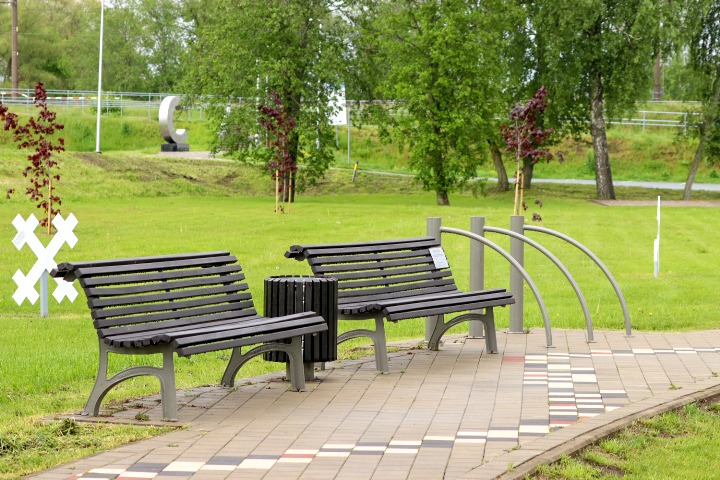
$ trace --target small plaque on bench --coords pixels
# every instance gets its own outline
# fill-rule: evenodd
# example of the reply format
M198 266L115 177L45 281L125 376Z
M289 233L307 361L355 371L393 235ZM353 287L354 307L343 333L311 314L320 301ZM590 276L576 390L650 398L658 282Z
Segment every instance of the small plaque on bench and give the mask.
M449 268L449 264L444 251L442 247L435 247L428 249L432 257L435 267L439 269L445 268Z

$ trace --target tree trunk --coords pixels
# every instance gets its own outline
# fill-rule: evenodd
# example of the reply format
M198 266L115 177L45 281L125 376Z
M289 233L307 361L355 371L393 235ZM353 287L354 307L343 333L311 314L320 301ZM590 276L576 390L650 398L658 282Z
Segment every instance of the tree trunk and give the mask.
M489 141L489 148L491 156L492 157L497 177L497 191L503 192L509 190L509 183L506 169L502 159L502 154L499 148L495 142Z
M713 125L716 120L713 114L706 113L703 117L703 123L700 129L700 138L698 147L695 154L693 163L691 168L685 185L683 199L687 201L691 199L692 187L697 172L704 154L704 150ZM720 76L715 78L714 87L714 92L712 102L709 108L709 112L717 112L718 103L720 102Z
M694 160L686 181L684 191L683 200L688 201L691 199L692 187L697 172L703 156L707 136L705 132L707 132L707 128L702 128L702 132L700 138L698 147L695 154Z
M437 199L437 205L442 206L448 206L450 205L448 193L446 192L442 192L438 191L437 193L436 191Z
M606 127L603 115L604 111L603 88L602 79L598 68L596 66L591 73L590 84L591 92L591 132L593 143L593 148L595 159L595 167L597 198L602 200L615 199L615 195L609 158L606 131Z
M656 57L655 63L653 69L654 86L653 91L653 100L658 101L662 100L663 94L662 76L663 68L660 53Z
M526 190L530 189L533 176L534 169L535 163L529 158L523 158L523 188Z

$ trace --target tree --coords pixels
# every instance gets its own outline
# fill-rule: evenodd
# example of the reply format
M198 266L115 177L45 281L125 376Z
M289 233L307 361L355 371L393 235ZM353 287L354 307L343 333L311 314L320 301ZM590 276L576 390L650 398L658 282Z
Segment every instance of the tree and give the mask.
M527 76L536 76L539 81L547 85L552 102L547 112L551 125L563 125L565 129L576 132L589 130L592 137L595 162L597 197L603 199L615 199L607 141L605 118L632 108L637 100L647 98L647 87L661 36L661 25L666 16L666 2L659 0L531 0L524 2L530 15L529 21L537 31L541 40L542 68L535 72L529 71Z
M554 130L550 128L543 128L542 124L543 114L547 107L547 90L543 85L526 104L518 102L510 113L510 122L501 127L501 132L508 151L514 152L516 160L516 174L515 197L513 215L519 215L521 206L523 202L523 191L525 187L524 176L525 164L533 165L542 160L550 161L555 156L543 148L551 141ZM562 162L562 155L558 153L558 159Z
M348 50L345 39L345 24L334 8L334 2L327 0L246 0L235 2L213 0L205 4L202 23L198 26L191 44L186 89L198 98L203 95L213 95L208 99L202 96L202 101L210 101L209 111L217 136L212 150L225 152L242 160L256 158L255 154L262 152L257 105L268 102L269 92L277 92L286 113L296 126L289 136L289 152L292 160L300 165L300 180L315 181L323 175L333 159L334 135L329 123L332 108L329 100L342 83L342 74Z
M476 173L476 168L485 158L488 141L494 139L494 116L499 113L495 99L499 97L506 75L502 68L500 54L504 40L503 25L512 20L510 8L502 1L436 0L399 2L369 2L361 11L365 18L362 53L372 52L376 63L386 67L385 76L374 92L376 98L395 101L395 112L381 117L382 131L386 137L408 147L411 154L410 166L425 189L436 192L438 205L449 205L449 193L459 188Z
M694 180L702 159L707 157L710 162L715 163L720 159L720 94L720 5L716 1L704 0L687 0L685 7L685 34L690 46L690 64L697 77L701 80L702 112L702 120L697 126L697 133L699 137L699 143L689 172L684 191L684 200L690 200Z
M97 75L97 55L93 64L87 62L83 54L83 45L89 41L86 35L92 2L88 0L25 0L18 3L18 31L19 87L31 89L39 81L56 88L83 88L76 81L86 73L88 67L94 66L95 79ZM10 30L10 6L7 4L0 7L0 23L6 26L7 34L0 37L0 69L3 81L10 82L11 39Z
M33 149L33 153L29 154L27 158L30 163L23 171L23 176L29 179L30 186L26 188L25 194L33 201L38 202L36 206L44 211L43 217L40 221L40 225L47 228L47 233L51 234L51 223L54 216L60 213L59 207L61 200L53 188L53 181L60 181L60 176L57 172L59 166L53 152L59 152L64 151L64 138L58 138L57 143L53 143L52 138L58 131L63 129L64 125L56 122L57 114L47 108L47 95L42 83L38 83L35 88L34 104L38 111L37 117L31 116L25 125L20 125L18 115L11 113L0 101L0 120L5 122L3 128L7 131L12 131L14 141L19 149ZM8 198L15 191L11 188L7 193Z

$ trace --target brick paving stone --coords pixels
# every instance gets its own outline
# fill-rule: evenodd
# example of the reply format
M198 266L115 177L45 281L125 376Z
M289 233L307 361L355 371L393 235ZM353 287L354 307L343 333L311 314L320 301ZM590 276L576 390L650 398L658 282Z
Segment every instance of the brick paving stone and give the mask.
M448 336L439 352L417 349L418 341L402 343L406 350L389 354L391 374L378 375L372 358L328 363L325 370L316 370L316 381L308 383L306 392L290 392L278 373L238 381L236 390L215 386L194 388L180 393L179 425L187 428L96 455L34 475L41 480L63 480L73 477L97 478L106 475L92 471L126 471L173 480L188 478L195 480L276 479L493 478L507 472L508 465L567 444L592 429L646 410L648 406L670 401L720 383L720 332L636 333L628 339L621 331L595 331L595 343L588 343L585 330L553 330L553 348L547 348L544 330L535 328L527 335L498 331L499 354L486 354L484 339L464 339L458 335ZM128 410L102 419L114 422L139 423L132 418L140 411L146 411L152 423L160 423L161 409L156 395L128 403Z

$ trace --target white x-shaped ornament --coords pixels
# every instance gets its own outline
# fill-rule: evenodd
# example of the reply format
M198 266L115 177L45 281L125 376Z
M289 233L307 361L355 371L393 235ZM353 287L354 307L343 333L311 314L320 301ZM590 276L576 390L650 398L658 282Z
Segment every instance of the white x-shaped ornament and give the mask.
M52 222L57 231L46 248L44 247L34 232L39 223L36 217L32 214L25 221L19 213L12 222L18 232L12 241L19 251L26 243L39 259L25 276L19 268L15 273L13 279L18 286L12 298L20 305L26 298L34 305L39 297L35 286L44 271L52 271L57 265L54 258L63 244L67 243L72 249L77 242L77 238L73 231L78 222L72 212L66 220L59 214L55 216ZM66 296L72 303L78 294L74 287L72 282L67 282L61 279L55 279L57 286L53 294L57 301L61 302Z

